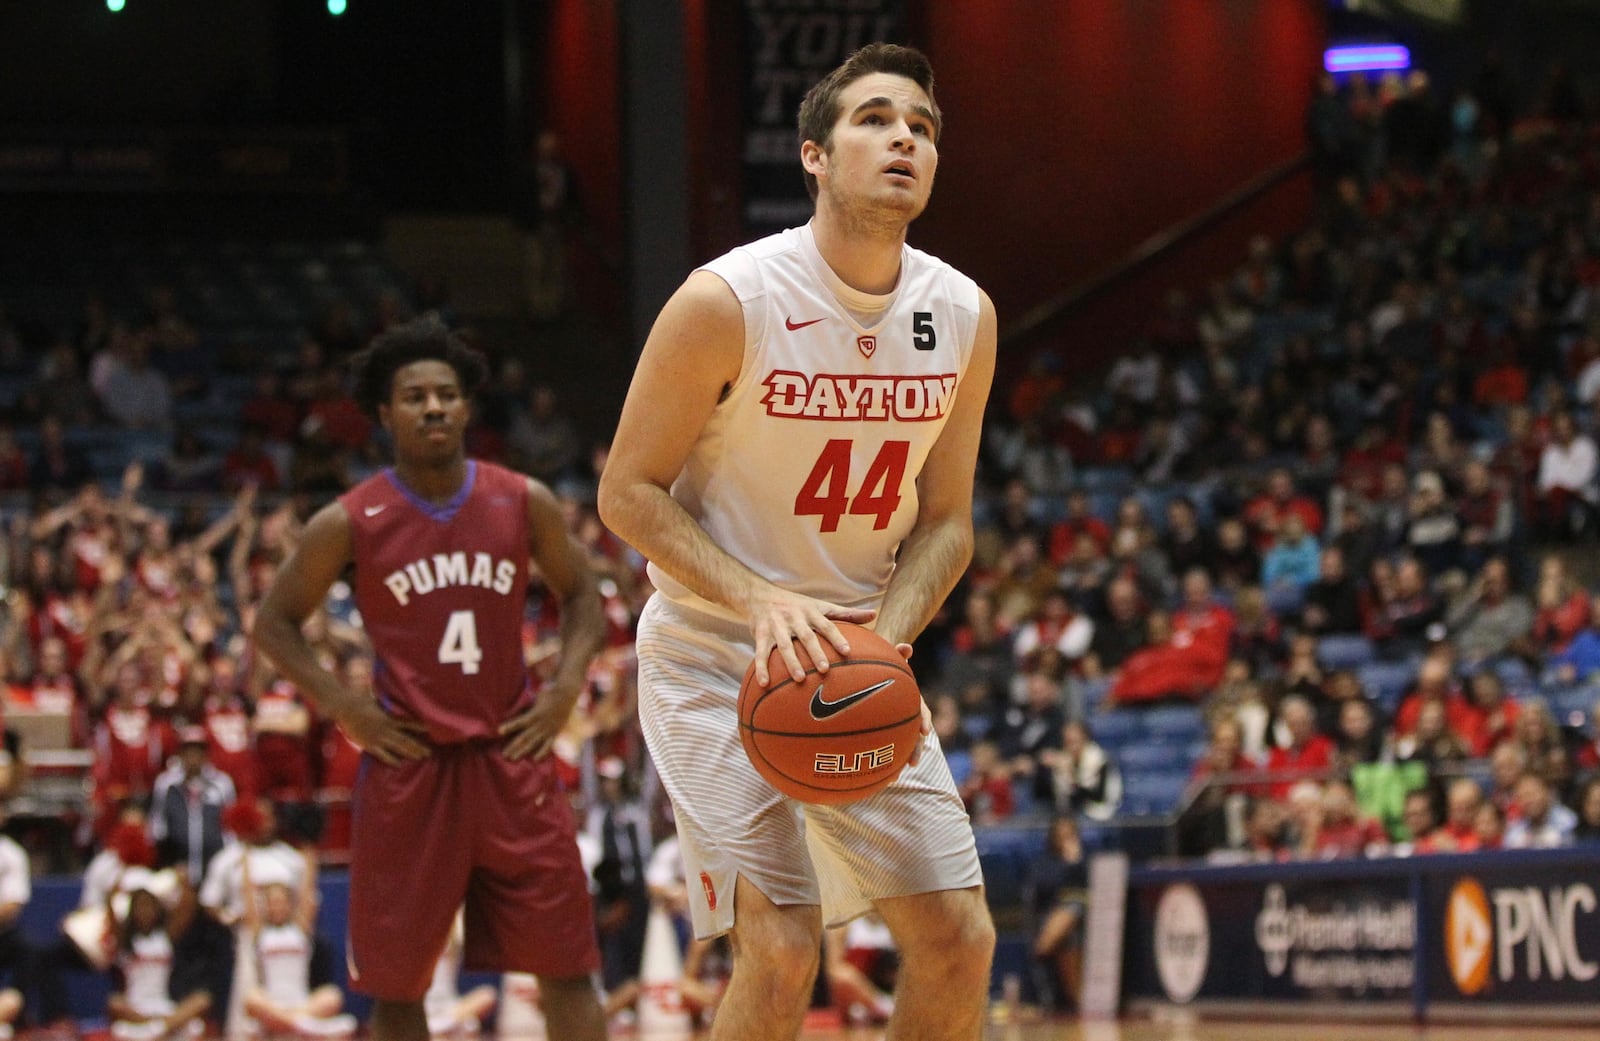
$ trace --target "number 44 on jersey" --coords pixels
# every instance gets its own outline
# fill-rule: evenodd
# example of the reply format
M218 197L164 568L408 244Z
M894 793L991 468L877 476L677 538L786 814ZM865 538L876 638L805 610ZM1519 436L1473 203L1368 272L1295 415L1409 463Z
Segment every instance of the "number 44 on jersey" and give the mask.
M873 531L885 529L902 501L901 489L907 466L910 441L886 440L867 468L852 496L852 441L848 439L829 439L796 496L794 508L796 516L819 516L821 532L836 532L844 515L874 517Z

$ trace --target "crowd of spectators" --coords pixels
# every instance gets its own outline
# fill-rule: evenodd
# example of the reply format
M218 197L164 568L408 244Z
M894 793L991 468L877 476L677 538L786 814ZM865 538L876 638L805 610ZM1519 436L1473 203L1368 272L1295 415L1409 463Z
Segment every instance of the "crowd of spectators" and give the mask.
M1095 735L1111 716L1180 703L1208 739L1170 750L1194 782L1175 834L1183 851L1228 856L1328 856L1553 845L1600 836L1600 721L1569 714L1600 664L1600 601L1581 553L1600 535L1595 429L1600 371L1600 133L1568 112L1497 123L1498 101L1463 94L1427 148L1404 136L1433 105L1418 80L1330 85L1312 116L1348 135L1320 161L1317 219L1280 243L1257 237L1239 264L1193 294L1174 289L1100 382L1071 374L1063 351L1042 350L992 404L981 464L976 558L945 610L918 642L919 673L964 797L979 825L1060 815L1104 826L1118 821L1129 760ZM341 363L365 338L428 300L389 295L367 302L370 321L336 304L290 360L222 374L170 291L153 286L141 313L118 315L91 297L76 329L39 330L0 311L0 374L21 384L0 436L0 493L9 491L1 536L0 681L8 716L65 718L63 746L89 751L90 799L72 825L68 869L125 835L130 811L155 844L149 859L200 880L239 841L237 807L268 807L283 837L335 864L348 852L348 797L359 752L254 652L248 634L255 607L312 508L383 464L381 439L350 399ZM612 986L636 976L652 849L672 828L634 721L632 625L650 589L638 556L603 529L591 504L605 446L587 446L554 388L536 384L519 356L501 354L468 444L475 455L507 461L553 484L602 583L611 638L558 750L591 853ZM371 689L371 659L345 587L310 625L312 643L353 688ZM98 469L71 434L87 426L158 434L167 448L111 474ZM539 674L557 652L553 604L536 594L523 633L528 662ZM185 406L239 384L224 441L185 422ZM26 789L28 747L14 744L0 781L11 795ZM1373 688L1370 665L1404 678L1393 692ZM1058 937L1041 952L1075 975Z
M1600 688L1590 689L1600 613L1590 553L1597 534L1596 394L1600 392L1600 134L1565 102L1511 121L1499 100L1462 91L1449 108L1434 103L1425 74L1325 82L1310 118L1318 187L1317 218L1279 243L1258 236L1235 270L1221 272L1198 296L1169 292L1140 339L1093 385L1070 374L1069 349L1040 351L992 412L983 461L995 494L981 515L976 560L918 654L944 746L953 752L976 820L1060 812L1111 821L1123 783L1147 758L1091 739L1129 712L1174 704L1194 707L1197 740L1169 748L1169 758L1191 765L1172 848L1191 855L1288 857L1550 845L1600 838Z

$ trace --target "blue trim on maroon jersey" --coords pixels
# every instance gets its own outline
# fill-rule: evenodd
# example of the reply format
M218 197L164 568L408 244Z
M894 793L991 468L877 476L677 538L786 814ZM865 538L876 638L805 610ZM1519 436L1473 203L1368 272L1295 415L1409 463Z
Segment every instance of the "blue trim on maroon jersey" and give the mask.
M436 505L418 495L401 480L392 466L382 471L394 487L421 512L432 520L446 523L452 520L463 506L473 490L477 473L477 460L467 459L466 464L467 469L465 481L453 498L443 505Z
M381 656L374 655L373 664L373 670L374 692L379 706L389 713L393 714L394 703L382 686L388 670Z

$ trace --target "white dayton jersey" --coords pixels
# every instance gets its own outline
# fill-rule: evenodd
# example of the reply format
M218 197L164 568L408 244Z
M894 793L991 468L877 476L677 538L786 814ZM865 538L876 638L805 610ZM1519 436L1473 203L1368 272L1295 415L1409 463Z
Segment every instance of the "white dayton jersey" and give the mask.
M670 493L722 549L779 587L845 606L876 608L892 574L897 549L918 518L917 478L953 407L973 348L981 296L975 283L940 260L903 246L900 280L889 297L870 297L846 287L824 262L807 224L738 248L704 266L731 287L743 309L745 340L741 371L703 429ZM732 617L651 564L651 578L663 595L676 602L726 618Z

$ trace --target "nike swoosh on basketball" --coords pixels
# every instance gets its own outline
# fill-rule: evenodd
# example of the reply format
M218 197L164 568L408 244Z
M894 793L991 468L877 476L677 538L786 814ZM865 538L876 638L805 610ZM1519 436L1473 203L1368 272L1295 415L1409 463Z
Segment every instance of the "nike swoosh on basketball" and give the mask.
M373 517L380 513L385 509L387 504L371 506L364 508L364 516Z
M873 694L893 684L896 680L891 678L852 693L833 701L826 701L822 698L823 686L819 684L810 701L810 713L813 719L820 720L826 719L863 700Z
M786 328L790 331L797 331L825 320L827 316L802 322L797 323L793 321L792 317L786 316L785 321Z

